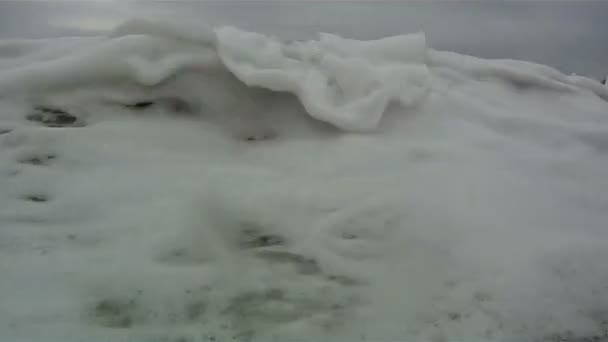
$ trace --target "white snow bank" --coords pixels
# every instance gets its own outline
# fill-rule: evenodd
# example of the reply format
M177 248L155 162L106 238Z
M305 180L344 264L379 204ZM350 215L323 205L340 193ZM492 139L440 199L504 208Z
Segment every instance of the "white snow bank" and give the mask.
M529 62L514 60L486 60L470 56L460 55L455 53L442 51L432 51L429 57L429 64L436 67L445 67L463 72L477 79L487 79L491 78L509 81L520 87L543 87L555 90L568 91L587 90L592 92L608 101L608 92L598 81L583 77L574 75L568 76L551 67L539 64Z
M0 339L83 340L251 341L286 340L436 340L598 340L607 335L608 181L608 105L595 82L526 62L482 60L428 49L421 34L363 42L323 34L318 41L285 43L273 38L226 28L212 31L133 20L106 37L0 43L2 66L0 70ZM329 127L320 120L351 131L377 127L373 134L354 134Z
M321 34L318 41L295 42L285 43L275 38L230 27L218 28L215 32L205 29L171 25L142 20L135 20L121 25L106 38L56 40L52 43L15 41L2 43L0 53L13 61L3 61L0 65L0 94L42 91L54 88L104 82L131 82L148 87L156 86L183 72L217 70L224 66L247 86L292 93L296 95L310 116L348 131L369 131L375 129L390 103L398 103L404 108L412 108L421 103L431 87L428 66L445 67L463 72L477 78L491 77L500 78L525 86L539 86L566 91L585 88L607 99L608 93L599 83L579 77L568 77L549 67L517 61L489 61L427 49L423 33L386 38L367 42L343 38L329 34Z
M112 36L93 46L87 45L77 52L71 47L64 56L40 52L47 60L31 59L27 65L3 68L0 80L0 94L78 85L106 81L132 81L145 86L155 86L184 70L218 68L216 53L210 47L216 45L222 63L244 83L277 91L291 92L297 95L309 114L316 119L330 123L341 129L363 131L375 128L390 102L394 100L405 106L414 106L428 90L428 72L425 65L426 46L423 34L391 38L371 43L346 40L330 35L323 35L321 41L315 42L285 44L275 39L230 28L216 30L217 38L213 39L208 31L190 31L143 21L135 21L123 25L113 32ZM6 43L4 49L15 55L34 48L28 44Z

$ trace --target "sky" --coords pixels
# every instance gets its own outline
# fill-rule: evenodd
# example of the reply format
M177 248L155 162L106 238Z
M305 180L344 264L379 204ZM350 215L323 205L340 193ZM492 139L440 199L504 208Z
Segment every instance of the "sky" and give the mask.
M201 23L208 26L231 25L250 30L277 35L286 39L301 39L314 38L317 32L329 32L356 39L370 39L424 30L431 47L487 58L508 58L521 59L551 65L567 73L574 73L600 79L608 74L608 0L479 0L357 1L341 0L325 1L303 0L251 0L197 1L107 0L54 1L0 0L0 38L41 38L70 35L95 35L102 34L124 20L135 17L157 18L180 22Z

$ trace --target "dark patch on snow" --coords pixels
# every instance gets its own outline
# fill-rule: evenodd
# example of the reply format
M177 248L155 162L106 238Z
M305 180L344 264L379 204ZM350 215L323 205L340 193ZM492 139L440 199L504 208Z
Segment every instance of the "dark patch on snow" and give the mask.
M480 303L487 302L492 300L492 296L489 292L483 291L475 291L473 295L473 300L476 302Z
M341 235L342 238L346 240L351 240L358 239L359 237L358 235L354 233L344 232Z
M317 261L313 258L312 258L298 254L285 251L275 251L263 250L255 254L260 258L261 258L269 262L287 264L292 264L297 272L304 275L312 275L321 273L321 268Z
M163 98L165 99L146 100L138 101L133 103L125 104L124 105L125 108L136 111L142 111L158 105L162 108L166 109L174 113L192 113L193 111L192 105L185 101L181 99L177 98Z
M61 109L51 107L43 106L36 106L33 111L33 113L28 114L25 118L29 121L40 123L48 127L79 127L83 125L78 119L75 115Z
M56 156L52 154L47 154L49 155L43 155L27 157L19 159L18 162L22 164L27 164L40 166L43 165L48 165L50 161L56 159Z
M264 247L276 246L285 244L285 239L281 236L275 234L271 234L263 233L261 228L254 226L248 226L242 230L239 239L238 244L240 248L244 249L248 249Z
M461 314L457 312L451 312L447 314L449 315L448 316L449 320L454 321L460 321L462 318L462 314Z
M44 195L27 195L23 197L25 198L23 199L33 202L37 202L39 203L48 201L48 197Z
M203 301L199 300L187 304L185 310L185 315L188 321L196 321L201 319L206 312L207 308L207 304Z
M543 337L541 341L544 342L608 342L608 332L604 332L600 335L584 336L577 336L571 331L566 331L562 333L557 333L546 336Z
M169 108L174 112L181 113L187 113L192 114L195 110L193 107L193 105L184 100L177 98L170 98L166 100L167 103Z
M341 275L329 275L328 277L327 275L327 280L337 283L344 286L357 286L366 284L362 281L355 278Z
M46 113L61 115L65 115L68 113L63 110L57 108L45 107L41 106L37 106L36 105L35 110Z
M276 133L272 132L262 132L264 133L245 135L243 139L244 140L250 142L263 141L268 140L272 140L276 138Z
M153 101L140 101L132 104L129 104L125 105L127 108L137 110L141 110L149 107L155 104Z
M92 313L96 321L102 326L114 328L130 328L134 323L134 315L136 308L136 304L135 300L103 299L98 302L94 307Z

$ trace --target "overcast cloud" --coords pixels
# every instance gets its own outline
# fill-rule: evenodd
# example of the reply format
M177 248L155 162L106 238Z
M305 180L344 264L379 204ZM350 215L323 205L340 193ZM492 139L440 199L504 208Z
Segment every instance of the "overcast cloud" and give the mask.
M0 38L38 38L64 35L101 34L127 18L139 16L170 19L185 22L199 22L211 26L228 24L251 30L275 34L285 38L303 39L312 37L319 31L335 33L352 38L367 39L424 30L432 47L489 58L516 58L552 65L568 73L574 72L599 79L608 73L608 1L558 0L516 1L481 0L473 1L450 0L414 1L348 1L344 0L324 1L301 0L283 1L118 1L0 1Z

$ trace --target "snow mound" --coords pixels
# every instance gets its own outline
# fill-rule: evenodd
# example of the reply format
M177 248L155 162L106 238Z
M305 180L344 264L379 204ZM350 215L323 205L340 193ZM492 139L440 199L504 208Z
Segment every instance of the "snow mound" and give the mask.
M318 40L289 42L229 27L214 30L137 20L123 24L105 37L0 42L0 339L83 340L241 341L296 340L454 340L597 341L608 337L608 230L608 181L608 107L606 87L592 80L523 61L487 60L429 49L422 33L364 42L322 33Z
M242 82L248 86L295 94L311 117L349 131L369 131L375 129L390 103L398 103L405 109L417 106L431 88L427 64L457 70L477 78L497 77L522 85L538 86L567 91L584 88L608 99L608 91L598 83L584 78L564 75L549 67L516 61L487 61L428 49L423 33L386 38L369 42L346 39L330 34L321 34L320 39L315 41L285 43L275 38L230 27L220 28L214 31L189 29L137 20L121 25L108 37L85 43L80 40L55 41L51 45L38 42L5 42L0 48L4 56L19 57L17 63L5 62L0 65L0 94L49 89L67 86L78 86L105 81L131 82L148 87L156 86L183 72L226 68Z

